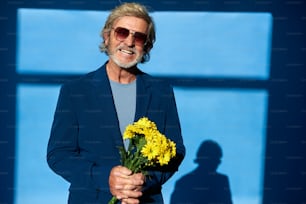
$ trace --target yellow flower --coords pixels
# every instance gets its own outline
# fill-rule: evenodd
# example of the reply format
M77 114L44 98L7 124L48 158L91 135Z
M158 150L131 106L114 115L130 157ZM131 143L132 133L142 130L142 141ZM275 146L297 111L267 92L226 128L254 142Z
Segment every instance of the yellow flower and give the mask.
M155 129L155 130L157 129L156 124L148 119L149 118L144 117L138 120L138 121L134 123L135 125L145 129Z
M150 161L154 160L158 155L159 151L158 153L158 148L156 148L156 146L152 143L147 143L142 149L141 151L142 155L148 159Z
M164 154L160 155L158 159L159 159L159 164L162 166L168 164L171 158L171 153L169 152L164 152Z
M125 130L123 137L125 139L130 139L134 137L135 136L134 127L132 125L128 125Z
M172 141L170 141L169 144L170 145L171 157L175 157L176 155L176 144Z
M145 117L144 117L135 122L127 126L123 135L123 139L130 139L131 141L127 151L124 147L119 147L119 152L121 156L121 161L123 166L125 166L135 173L141 172L145 173L144 166L154 166L161 165L159 166L167 165L171 159L176 156L176 144L164 135L158 131L156 124ZM109 203L114 203L118 200L114 196Z
M147 158L150 163L146 165L150 166L154 164L153 160L154 161L162 166L163 165L168 164L171 158L175 157L176 153L175 143L168 139L162 134L157 130L153 130L155 131L147 131L145 135L147 143L146 144L141 151L142 155Z

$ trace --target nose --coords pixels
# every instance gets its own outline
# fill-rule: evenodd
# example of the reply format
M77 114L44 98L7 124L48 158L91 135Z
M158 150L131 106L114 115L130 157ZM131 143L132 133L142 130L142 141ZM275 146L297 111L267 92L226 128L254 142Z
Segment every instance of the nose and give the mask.
M128 37L125 39L125 43L129 46L134 46L135 44L135 40L134 33L130 32Z

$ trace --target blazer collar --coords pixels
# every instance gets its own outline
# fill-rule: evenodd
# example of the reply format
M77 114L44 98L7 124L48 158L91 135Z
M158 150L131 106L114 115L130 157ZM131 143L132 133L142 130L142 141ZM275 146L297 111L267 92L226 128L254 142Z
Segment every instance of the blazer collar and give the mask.
M107 92L109 91L107 86L105 85L108 84L109 86L109 81L106 71L106 66L107 62L105 63L100 68L95 71L93 77L92 82L94 86L99 87L100 90L102 87L102 91L104 89L105 92Z

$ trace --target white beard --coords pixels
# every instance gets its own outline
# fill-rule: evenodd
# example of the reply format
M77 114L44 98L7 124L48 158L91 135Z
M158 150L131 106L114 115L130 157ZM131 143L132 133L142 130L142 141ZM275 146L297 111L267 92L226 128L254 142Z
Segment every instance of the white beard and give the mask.
M133 61L132 61L128 63L119 62L121 61L119 60L113 55L109 55L111 59L115 62L116 65L122 68L127 69L134 67L140 60L138 60L138 58Z
M138 56L135 60L128 63L124 63L119 60L113 53L109 53L109 57L115 62L115 64L122 68L127 69L131 68L138 64L141 60L143 56L141 53L140 55L136 49L132 49L133 52ZM115 50L116 53L118 51L121 52L118 50L122 49L123 46L118 46Z

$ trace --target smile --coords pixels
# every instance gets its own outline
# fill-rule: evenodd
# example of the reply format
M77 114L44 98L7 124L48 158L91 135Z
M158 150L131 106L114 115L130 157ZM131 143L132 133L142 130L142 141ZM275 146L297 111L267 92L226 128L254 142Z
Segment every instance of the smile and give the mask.
M124 53L130 55L134 54L134 52L130 50L120 49L119 50L119 51Z

